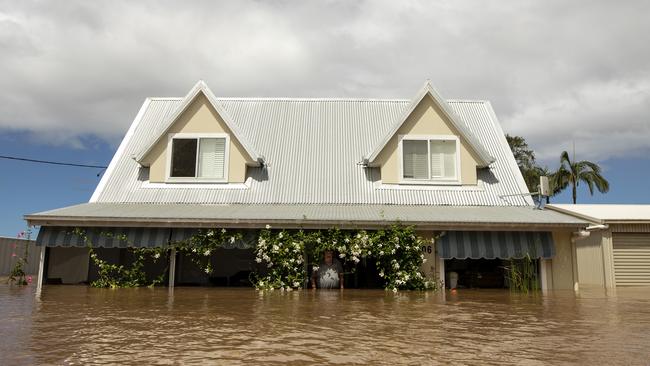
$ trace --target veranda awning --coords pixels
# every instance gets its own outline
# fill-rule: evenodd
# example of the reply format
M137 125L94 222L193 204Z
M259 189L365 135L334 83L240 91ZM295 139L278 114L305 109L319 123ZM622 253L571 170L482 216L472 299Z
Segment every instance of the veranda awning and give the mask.
M85 232L87 240L80 236L74 234L74 228L68 227L49 227L45 226L40 229L36 242L36 246L59 247L87 247L90 243L92 247L115 248L140 247L161 247L166 245L171 241L178 241L185 240L198 233L199 229L185 228L150 228L128 227L92 227L82 228ZM242 239L238 239L233 242L227 241L221 246L226 249L246 249L255 247L257 243L257 236L255 231L247 231Z
M497 259L524 258L527 254L532 258L551 258L556 253L551 232L523 232L501 231L450 231L437 240L437 251L439 256L444 259L482 259Z

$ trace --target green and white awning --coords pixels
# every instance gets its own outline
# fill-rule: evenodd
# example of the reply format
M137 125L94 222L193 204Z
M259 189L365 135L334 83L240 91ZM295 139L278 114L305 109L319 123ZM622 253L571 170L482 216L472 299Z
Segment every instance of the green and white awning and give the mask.
M70 227L53 227L43 226L40 230L36 242L36 246L59 247L87 247L87 246L108 248L147 247L151 248L166 246L169 242L185 240L198 233L200 229L184 228L153 228L131 227L88 227L80 229L85 232L85 236L75 234L75 229ZM257 240L257 233L253 231L247 231L242 239L235 240L234 242L226 241L222 246L226 249L246 249L255 247Z
M550 258L554 256L555 250L551 232L517 232L495 231L449 231L437 240L437 251L440 258L447 259L497 259L523 258L528 255L532 258Z

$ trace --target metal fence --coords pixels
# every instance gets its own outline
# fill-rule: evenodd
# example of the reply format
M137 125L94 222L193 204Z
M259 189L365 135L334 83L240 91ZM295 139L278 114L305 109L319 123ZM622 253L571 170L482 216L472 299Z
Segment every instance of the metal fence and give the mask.
M29 240L13 238L0 237L0 276L8 276L16 262L18 258L23 256L25 252L25 246L28 246L27 264L25 268L25 272L32 275L37 274L39 262L39 252L36 247L34 240ZM17 256L13 256L14 253Z

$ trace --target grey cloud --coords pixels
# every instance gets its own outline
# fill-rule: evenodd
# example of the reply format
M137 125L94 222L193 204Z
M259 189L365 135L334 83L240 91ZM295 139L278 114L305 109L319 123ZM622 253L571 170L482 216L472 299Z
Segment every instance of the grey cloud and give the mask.
M514 1L510 2L346 1L313 2L291 1L264 2L246 1L218 2L52 2L0 2L0 129L28 131L58 143L84 144L79 136L94 135L114 143L122 136L146 96L183 96L197 79L205 79L218 96L320 96L410 98L428 77L446 98L490 99L506 131L526 137L542 159L552 159L575 140L585 158L597 159L650 153L649 133L650 22L646 22L650 4L645 1L612 2L608 1Z

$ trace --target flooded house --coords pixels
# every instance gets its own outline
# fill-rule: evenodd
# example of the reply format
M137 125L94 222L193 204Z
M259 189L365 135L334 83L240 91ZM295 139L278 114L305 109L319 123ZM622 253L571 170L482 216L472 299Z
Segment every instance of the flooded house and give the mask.
M578 289L576 242L593 223L573 214L535 207L491 104L481 100L444 100L428 82L410 99L312 98L254 98L218 97L200 80L185 97L147 97L123 139L89 202L24 216L30 225L40 226L37 244L40 249L40 282L69 284L89 282L96 276L85 241L72 233L71 228L85 228L97 252L117 263L125 260L125 247L162 247L172 240L183 240L202 228L232 228L245 231L245 236L211 255L216 273L209 278L196 271L185 257L174 255L170 258L169 285L241 286L252 269L257 232L264 227L311 230L331 228L375 230L395 222L415 226L422 237L432 239L422 250L427 259L421 271L451 287L504 288L504 265L514 258L531 258L541 289ZM126 237L128 242L92 233L107 232Z

